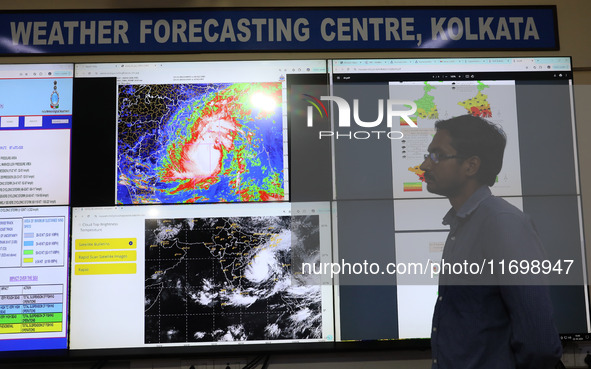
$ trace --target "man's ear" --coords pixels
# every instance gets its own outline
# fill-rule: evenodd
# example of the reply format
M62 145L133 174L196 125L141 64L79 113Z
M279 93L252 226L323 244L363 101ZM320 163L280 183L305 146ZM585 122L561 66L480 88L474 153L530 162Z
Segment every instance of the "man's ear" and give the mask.
M481 161L479 157L477 156L472 156L464 160L463 166L465 169L465 174L470 177L475 176L478 172L480 167Z

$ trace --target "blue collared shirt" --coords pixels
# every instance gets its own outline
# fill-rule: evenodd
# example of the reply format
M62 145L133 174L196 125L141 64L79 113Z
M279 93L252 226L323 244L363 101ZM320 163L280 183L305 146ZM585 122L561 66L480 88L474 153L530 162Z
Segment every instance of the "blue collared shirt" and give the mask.
M547 287L543 285L512 285L508 283L489 283L490 279L479 285L470 282L470 275L448 277L441 275L437 301L434 312L431 338L433 369L460 368L465 369L553 368L562 356L561 343L552 319L552 308ZM444 218L443 224L451 226L442 257L446 262L487 262L497 263L503 257L506 261L542 258L543 252L537 233L529 217L503 199L493 196L486 185L478 189L462 206L457 212L452 208Z

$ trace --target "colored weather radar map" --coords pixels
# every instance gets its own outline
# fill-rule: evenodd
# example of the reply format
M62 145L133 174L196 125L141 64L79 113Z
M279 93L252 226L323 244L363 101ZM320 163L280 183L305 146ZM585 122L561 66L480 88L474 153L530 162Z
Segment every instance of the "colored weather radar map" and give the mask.
M438 108L434 96L429 92L438 88L433 86L434 82L424 82L423 90L424 92L422 96L414 101L417 106L417 110L415 114L408 117L416 124L419 118L424 119L439 119ZM477 92L475 96L465 100L456 103L461 106L466 110L465 113L484 118L492 118L491 106L487 99L488 95L481 93L485 89L490 87L481 81L477 81ZM409 125L402 119L400 120L401 125ZM451 87L453 91L456 87L452 84Z
M516 157L520 156L516 138L518 135L515 90L513 81L493 81L468 80L464 81L450 81L394 82L390 83L390 97L412 100L418 106L415 114L408 116L418 127L411 127L401 118L399 127L405 136L399 141L393 142L393 152L399 153L394 156L395 178L395 197L404 198L428 196L436 196L426 193L424 171L419 167L424 160L424 155L435 133L434 125L437 120L443 120L462 115L471 115L483 118L501 126L508 136L513 138L508 144L505 156L510 152ZM519 168L517 164L505 163L495 186L495 191L499 195L520 193Z
M286 166L285 137L282 118L282 84L278 83L220 83L141 85L119 85L118 117L117 204L222 202L238 202L284 200L286 196L284 170Z
M470 114L476 116L484 118L491 118L492 116L490 104L487 99L488 96L482 93L485 88L489 88L489 86L480 81L477 81L477 94L473 97L456 103L466 109L466 114ZM414 101L417 105L417 109L416 116L409 116L416 125L418 118L427 119L439 119L439 115L434 96L430 95L430 91L436 89L430 82L424 82L424 93L422 97ZM424 180L424 171L419 168L420 164L408 168L409 171L417 175L420 183L406 183L403 191L421 191ZM402 119L400 125L408 125ZM452 84L451 89L457 88Z

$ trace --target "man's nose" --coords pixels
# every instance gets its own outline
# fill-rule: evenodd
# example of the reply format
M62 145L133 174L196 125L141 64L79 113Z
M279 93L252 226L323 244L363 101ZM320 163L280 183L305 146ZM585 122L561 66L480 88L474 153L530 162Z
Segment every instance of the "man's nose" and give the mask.
M423 162L422 163L419 168L423 171L426 171L430 169L430 163L428 158L425 158Z

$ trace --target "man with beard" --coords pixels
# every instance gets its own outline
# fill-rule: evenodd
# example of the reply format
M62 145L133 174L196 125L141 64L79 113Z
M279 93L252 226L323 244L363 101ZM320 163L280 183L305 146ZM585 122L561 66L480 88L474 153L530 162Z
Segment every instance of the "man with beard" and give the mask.
M506 137L499 127L479 117L467 115L436 122L436 132L421 165L428 191L448 198L452 207L443 219L443 224L451 226L444 248L437 301L434 312L431 341L432 349L432 368L442 369L453 368L469 369L498 368L554 368L560 361L562 348L552 317L552 309L547 287L540 282L539 276L520 276L516 279L508 280L497 274L485 276L463 273L454 275L452 271L443 269L443 263L478 263L517 260L543 260L543 250L536 231L528 216L504 200L492 195L489 186L493 186L502 166Z

